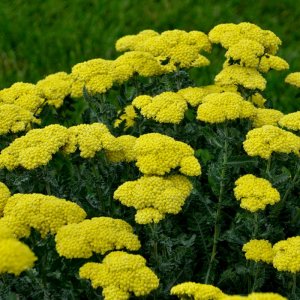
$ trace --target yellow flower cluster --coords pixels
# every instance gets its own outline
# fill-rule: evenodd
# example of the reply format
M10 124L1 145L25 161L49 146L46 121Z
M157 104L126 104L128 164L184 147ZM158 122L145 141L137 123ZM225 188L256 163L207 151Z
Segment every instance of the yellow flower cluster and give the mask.
M288 299L276 293L252 293L247 296L231 295L225 295L225 296L220 298L220 300L245 300L243 299L252 300L288 300Z
M114 83L121 84L129 79L136 74L146 77L160 75L171 71L166 66L162 66L156 58L149 53L140 51L131 51L120 56L114 60L94 59L76 64L72 69L71 75L72 80L71 95L73 97L81 97L83 94L83 88L85 87L89 93L95 94L96 93L104 93L112 87Z
M11 132L15 133L20 131L24 131L28 125L28 124L33 123L41 123L39 122L41 121L34 117L33 113L21 107L14 104L0 104L0 135L5 134Z
M14 84L9 88L6 88L0 91L0 104L13 104L18 106L33 113L37 112L42 106L45 101L41 94L41 91L34 84L28 83L18 82Z
M159 280L153 271L146 266L146 260L141 256L118 251L109 253L104 259L102 263L87 263L81 267L79 272L80 278L91 280L93 288L103 287L104 300L124 300L129 299L131 293L138 297L149 294L153 290L157 288L159 284Z
M184 114L188 107L185 99L181 96L174 92L164 92L154 97L146 96L139 96L133 100L132 104L137 108L141 110L141 114L145 117L157 121L161 123L170 123L179 124L182 119L184 118Z
M265 159L269 158L273 152L286 153L294 153L299 156L300 144L300 138L292 133L271 125L265 125L259 128L256 128L248 132L246 136L246 139L243 144L245 150L249 156L259 156Z
M245 299L250 300L286 300L288 299L280 295L275 293L252 293L246 296L234 295L228 295L224 293L218 288L212 285L196 283L194 282L185 282L174 286L171 290L171 295L176 295L179 299L183 300L187 299L200 300L243 300Z
M245 253L245 256L247 260L253 260L257 262L262 261L262 262L271 263L273 262L274 255L272 247L272 245L269 241L265 240L260 240L255 239L251 240L245 244L244 244L242 249Z
M227 49L232 46L244 39L245 39L257 42L264 47L265 53L274 54L277 52L279 45L281 45L281 40L272 32L268 30L263 30L257 25L246 22L243 22L239 24L228 23L226 24L221 24L216 26L208 33L209 39L212 43L220 43L223 47Z
M222 291L218 288L212 285L198 283L192 282L186 282L173 286L170 292L171 294L176 296L183 300L185 299L204 300L215 300L219 299L224 295Z
M273 265L277 270L282 271L286 271L294 273L299 272L300 272L300 236L294 236L296 237L291 237L286 240L280 241L275 244L274 244L273 248L274 254Z
M0 239L0 274L7 273L11 273L17 276L22 272L28 269L33 267L34 263L37 259L37 258L28 246L17 240L12 238L7 238L5 239Z
M209 60L205 57L198 53L201 51L211 52L211 45L206 34L199 31L186 32L182 30L172 30L166 31L160 34L152 30L145 30L136 35L130 35L120 38L116 43L116 49L119 51L126 51L130 50L147 52L151 54L167 68L171 71L175 70L178 65L181 68L200 67L209 65Z
M194 150L188 145L182 142L174 140L174 139L168 136L157 133L151 133L142 135L137 139L133 150L135 154L135 159L137 160L136 165L140 170L143 173L147 175L163 175L169 172L176 167L180 167L179 171L183 174L190 176L197 176L201 174L201 167L194 155Z
M279 71L289 69L289 64L283 59L277 56L266 54L261 58L258 66L258 70L261 72L265 73L272 69Z
M55 238L56 244L56 249L59 254L67 258L88 258L92 256L93 252L104 254L107 252L112 250L125 248L131 251L137 251L141 246L137 236L133 234L133 230L131 226L123 220L106 217L99 217L86 220L76 224L69 224L59 229Z
M81 222L86 216L85 211L76 204L72 202L52 196L48 196L41 194L16 194L9 198L4 209L4 217L0 221L1 226L6 225L19 238L29 236L31 228L38 230L43 238L49 233L54 235L61 226L68 224Z
M230 92L226 92L222 93L214 93L210 94L203 98L202 104L199 105L197 112L197 118L198 120L210 123L220 123L224 122L228 120L234 120L240 118L248 118L252 117L255 113L255 107L249 102L244 100L243 97L236 93Z
M298 88L300 88L300 72L293 72L295 73L291 73L285 78L285 82L295 86Z
M228 86L224 87L217 85L207 85L209 86L193 87L189 87L178 91L177 94L181 95L187 102L189 104L194 107L198 106L202 102L204 97L212 93L232 92L236 92L237 91L236 86Z
M47 104L52 105L58 108L62 105L64 100L67 96L71 94L72 79L71 76L64 72L57 72L59 73L52 74L41 80L37 82L36 86L40 91L41 96L47 101Z
M260 93L257 92L253 94L247 99L250 101L257 107L260 108L265 108L265 104L266 100Z
M283 116L282 117L278 122L280 126L285 127L292 130L297 131L299 131L300 129L300 111L296 111L298 112L291 113Z
M11 195L10 191L6 185L4 183L0 182L0 217L4 216L3 215L3 211L5 206L7 202L7 201Z
M216 75L215 80L216 83L223 86L230 85L240 85L248 89L256 90L254 89L264 90L266 87L266 81L262 75L254 68L243 67L239 65L235 64L224 68L220 73Z
M63 147L63 151L69 154L75 152L78 147L80 151L80 156L84 158L89 158L94 157L96 152L104 149L110 151L116 151L120 150L117 140L109 131L105 125L101 123L95 123L91 124L82 124L68 128L67 131L67 139Z
M164 218L166 213L176 214L180 211L186 199L189 195L192 189L192 185L186 177L181 175L172 175L167 177L151 176L144 176L134 181L128 181L121 185L114 193L114 199L118 200L123 204L130 207L134 207L137 211L135 218L136 222L140 224L145 224L153 222L157 223Z
M123 161L130 162L135 160L134 146L137 139L136 137L128 135L123 135L121 136L116 138L118 144L120 148L119 150L115 151L110 151L106 150L105 152L109 160L113 162L121 162Z
M251 174L248 174L241 177L237 180L235 182L236 187L234 189L234 194L237 200L241 201L240 206L243 208L248 210L252 212L256 212L257 210L264 209L268 204L273 205L279 201L280 201L280 194L276 189L272 187L271 183L267 179L259 178Z
M274 109L269 109L259 108L255 110L255 115L251 117L253 127L257 127L255 128L261 127L265 125L271 125L276 126L283 116L284 115L283 113L279 111Z
M5 223L0 223L0 240L5 239L15 238L16 237L12 230L8 226L7 227Z
M135 122L136 121L134 121L137 116L137 114L133 105L129 104L131 105L127 105L124 109L124 113L120 115L118 119L116 119L114 123L114 127L119 127L119 126L123 121L125 124L125 129L127 129L133 126Z
M11 170L19 166L21 166L27 169L33 169L39 166L47 164L51 159L53 154L55 154L65 144L68 137L68 130L64 127L56 124L54 125L50 125L44 128L30 130L26 135L16 139L6 148L1 151L0 158L0 169L5 167L10 170Z

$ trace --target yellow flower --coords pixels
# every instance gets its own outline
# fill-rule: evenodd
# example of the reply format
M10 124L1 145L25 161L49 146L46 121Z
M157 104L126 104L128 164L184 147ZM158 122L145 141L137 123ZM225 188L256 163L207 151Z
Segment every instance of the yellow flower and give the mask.
M231 295L225 295L225 296L220 298L220 300L242 300L246 299L251 300L288 300L288 299L278 294L274 293L252 293L247 296Z
M273 205L279 201L280 201L280 194L276 189L272 187L271 183L267 180L262 178L255 177L254 175L248 174L243 176L242 176L237 180L235 182L236 187L234 189L234 194L237 200L241 201L240 206L245 209L250 210L248 211L255 212L261 209L265 209L266 205L269 204Z
M266 54L268 55L265 55L261 58L259 63L258 70L261 72L267 72L271 69L278 70L278 71L285 70L289 68L289 64L283 59L277 56L270 55Z
M282 118L280 118L279 122L278 122L280 126L285 127L292 130L297 131L299 131L300 129L300 111L299 111L292 113L282 116Z
M168 213L175 214L179 213L186 199L189 195L192 189L192 185L186 177L181 175L172 175L167 177L151 176L144 176L137 180L133 181L128 181L121 185L114 193L114 199L116 199L126 206L133 207L138 210L136 216L136 222L142 224L153 222L157 223Z
M103 149L111 151L117 151L121 149L116 138L110 133L108 129L104 124L100 123L94 123L92 124L82 124L68 128L67 133L68 137L63 147L63 151L69 154L74 153L78 147L80 151L80 156L84 158L89 158L94 157L97 152Z
M217 25L208 33L209 39L212 43L220 43L223 47L227 49L240 41L244 39L255 41L261 44L264 48L264 53L275 54L277 51L280 44L281 46L281 40L272 32L268 30L263 30L257 25L246 22L241 23L237 24L230 23Z
M260 58L264 53L264 48L260 43L253 40L246 39L242 39L230 47L229 48L225 55L228 59L231 59L238 62L241 66L256 68L259 64Z
M291 73L285 78L285 82L295 86L298 88L300 88L300 72L293 72L295 73Z
M7 202L7 201L11 195L10 191L6 185L4 183L0 182L0 217L3 216L3 211L5 206Z
M14 238L16 237L11 228L10 228L4 223L0 221L0 240L5 239ZM0 219L1 221L1 217Z
M39 231L42 237L45 237L48 233L55 234L61 226L68 224L81 222L86 216L85 211L76 204L72 202L52 196L48 196L40 194L15 194L9 198L4 209L4 217L0 220L0 224L8 226L14 233L18 237L28 236L30 233L30 228L34 228L35 230Z
M197 176L201 174L201 167L198 161L194 156L194 150L188 145L182 142L174 140L174 139L168 136L157 133L151 133L142 135L137 139L133 149L136 161L136 165L140 170L143 173L147 175L163 175L169 172L176 167L180 167L179 171L184 174L190 176ZM188 160L189 166L186 166L186 158L190 158Z
M269 241L265 240L258 240L255 239L251 240L245 244L244 244L242 249L245 253L245 256L247 260L253 260L256 262L263 261L261 262L272 263L273 261L274 254L273 252L272 245Z
M46 99L47 100L47 104L52 105L58 108L62 105L64 100L67 96L71 94L72 79L71 76L64 72L60 72L53 74L49 75L45 78L42 80L38 81L36 85L38 89L40 89L42 97Z
M225 92L223 93L214 93L210 94L203 98L202 104L199 105L197 112L197 119L205 122L214 123L221 123L230 120L234 120L240 118L249 118L255 114L255 107L249 102L244 100L239 94L230 92Z
M199 31L186 32L182 30L172 30L166 31L161 34L155 33L157 32L146 30L148 31L143 31L136 35L125 36L118 40L116 44L116 49L119 51L141 51L150 54L161 62L161 68L167 72L176 70L177 65L180 68L201 67L209 65L209 60L205 57L198 53L202 50L208 52L211 50L211 45L206 34Z
M159 284L159 280L152 270L146 266L146 261L142 256L130 254L119 251L109 253L104 259L102 263L87 263L80 268L79 273L80 278L91 280L93 288L102 287L104 296L106 300L129 299L131 293L138 297L149 294L153 290L157 288Z
M37 258L28 246L15 239L0 239L0 274L7 273L11 273L17 276L22 272L33 267L34 263L37 259Z
M27 169L33 169L46 164L52 159L52 155L59 151L62 146L66 143L68 135L67 128L56 124L40 129L34 129L29 131L26 135L16 139L6 148L1 151L0 158L0 168L6 167L7 169L11 170L19 166L21 166Z
M265 107L264 103L265 105L266 100L261 94L256 92L255 94L254 92L254 94L250 96L248 100L250 100L253 104L259 108L263 108Z
M286 240L280 241L275 244L274 244L273 248L274 254L273 265L277 270L282 271L286 271L294 273L299 272L300 272L300 236L294 236L296 237L291 237Z
M40 123L40 120L36 119L31 111L25 109L19 106L12 104L0 104L0 135L9 133L10 132L14 132L24 131L28 125L29 128L30 123Z
M283 113L279 111L274 109L269 109L259 108L257 109L256 110L256 114L251 118L253 123L252 123L254 128L255 126L256 128L261 127L265 125L270 125L277 126L279 120L282 118L283 114Z
M128 135L123 135L121 136L116 138L118 144L120 148L119 150L113 151L109 150L105 150L105 152L108 158L111 162L121 162L125 161L127 162L131 162L135 160L135 154L133 150L134 148L135 143L137 139L136 137Z
M137 116L135 109L133 105L128 105L124 108L124 112L123 114L119 116L119 118L115 120L114 125L114 127L119 127L120 123L124 121L125 121L125 129L127 129L133 126L135 122L134 120Z
M189 298L196 300L218 300L224 295L222 291L218 288L212 285L198 283L192 282L185 282L174 286L173 286L170 292L171 294L176 296L180 299L191 299Z
M247 133L246 138L243 144L245 150L249 156L259 156L265 159L269 158L273 152L286 153L294 153L299 156L300 144L300 138L292 133L271 125L265 125L263 126L252 130Z
M141 96L134 99L132 103L134 106L141 110L141 114L146 118L153 119L161 123L172 123L177 124L181 122L184 117L184 114L188 107L186 101L183 97L176 93L172 92L164 92L150 99L152 101L145 105L145 100L144 102L145 97ZM141 97L142 101L140 103L139 99Z
M254 89L264 90L266 87L266 81L258 71L254 68L243 67L238 65L230 65L232 66L225 67L220 73L216 75L215 80L216 83L223 86L226 85L240 85L248 89Z
M101 59L94 59L76 64L72 69L72 71L70 75L72 79L71 96L74 97L83 97L83 88L86 86L89 91L93 93L102 93L111 87L113 83L113 79L110 73L112 72L113 65L113 61Z
M112 250L125 248L131 251L137 251L141 246L137 236L133 233L133 229L129 224L122 220L105 217L99 217L86 220L76 224L69 224L59 229L55 238L57 251L59 255L68 258L88 258L92 256L93 252L104 254L107 252Z
M0 103L9 104L13 104L18 106L33 113L39 112L42 107L45 103L45 99L42 97L41 92L34 84L19 82L17 82L9 88L4 89L0 91Z

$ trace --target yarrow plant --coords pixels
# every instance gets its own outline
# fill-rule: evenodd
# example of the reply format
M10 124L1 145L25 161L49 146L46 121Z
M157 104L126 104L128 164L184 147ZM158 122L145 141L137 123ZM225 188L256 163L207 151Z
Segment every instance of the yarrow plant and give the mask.
M300 245L300 209L298 200L300 177L300 112L284 113L271 107L272 99L266 99L268 84L264 74L288 70L288 62L276 55L282 40L274 33L247 22L237 24L219 24L207 34L199 31L170 30L160 33L150 30L119 38L115 49L122 53L114 60L98 58L76 64L69 73L59 72L49 75L35 84L19 82L0 91L0 293L0 299L98 299L115 300L138 299L186 299L194 300L259 299L270 300L299 299ZM209 54L212 47L224 47L224 63L209 85L197 86L192 69L197 68L199 73L210 65ZM300 72L287 74L285 81L293 88L300 88Z

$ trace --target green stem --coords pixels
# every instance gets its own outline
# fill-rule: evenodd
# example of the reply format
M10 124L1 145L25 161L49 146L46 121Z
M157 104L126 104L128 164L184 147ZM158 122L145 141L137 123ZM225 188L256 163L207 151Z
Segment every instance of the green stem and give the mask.
M94 175L96 183L96 190L98 198L99 204L99 211L102 212L103 206L102 208L102 203L103 197L101 189L100 190L99 186L98 182L97 182L100 176L98 168L97 169L95 161L92 160L91 162L93 175Z
M292 286L292 294L295 300L296 298L297 300L296 295L296 291L297 281L296 283L297 279L297 273L294 273L292 276L292 283L293 281Z
M214 227L213 245L208 268L205 279L205 283L207 284L209 280L211 271L215 261L215 259L217 252L217 245L220 233L220 222L222 203L224 193L225 185L226 166L228 159L228 142L227 138L228 134L226 124L225 126L224 133L225 135L223 153L222 169L220 179L220 184L219 195L218 199L216 217Z
M251 292L254 292L256 288L257 276L259 272L259 264L255 262L252 263L254 263L253 282L252 288Z
M269 178L271 178L270 170L271 168L271 156L270 156L267 162L266 171L266 176Z
M259 228L258 219L258 213L254 213L253 220L253 227L254 229L252 235L252 239L255 239L257 236Z

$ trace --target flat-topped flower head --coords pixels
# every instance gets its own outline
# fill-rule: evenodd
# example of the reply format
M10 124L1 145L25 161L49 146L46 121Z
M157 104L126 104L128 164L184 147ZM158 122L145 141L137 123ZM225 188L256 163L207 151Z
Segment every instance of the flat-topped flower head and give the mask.
M59 151L62 146L66 143L68 136L67 128L57 124L53 124L40 129L31 129L26 135L16 139L6 148L1 151L0 158L0 169L5 167L10 170L11 170L19 166L21 166L27 169L33 169L46 164L52 159L52 155Z
M118 251L109 253L103 260L102 263L93 263L91 262L87 263L80 268L79 273L80 278L92 280L91 281L93 288L103 287L104 300L124 300L129 299L130 295L133 294L137 297L146 295L157 288L159 284L159 280L153 271L146 266L146 260L141 256Z
M137 236L133 232L133 228L126 222L122 220L105 217L98 217L75 224L69 224L59 229L55 238L56 244L56 249L59 254L67 258L87 258L91 257L93 253L97 253L104 254L109 251L114 250L119 250L124 248L131 251L139 250L141 245Z
M284 114L278 110L272 109L263 108L259 108L255 110L255 115L251 117L253 127L257 127L255 128L261 127L265 125L269 125L278 126L278 122L280 121Z
M188 145L182 142L176 140L168 136L157 133L150 133L142 135L137 139L133 150L136 161L136 165L140 170L143 173L147 175L163 175L178 167L180 167L179 171L183 174L190 176L197 176L201 174L201 167L198 161L194 155L194 150Z
M216 300L221 299L222 296L224 296L223 292L218 288L212 285L192 282L185 282L180 284L179 284L172 287L170 292L171 294L176 296L180 299L185 299L206 300Z
M161 123L168 123L179 124L183 120L185 111L189 108L184 97L174 92L164 92L150 99L145 103L145 96L139 96L134 99L132 103L134 107L140 109L141 113L145 118L152 119Z
M83 88L86 87L86 89L92 93L101 93L105 92L112 87L113 83L113 78L110 74L113 67L113 61L98 58L79 63L72 67L72 71L70 75L72 79L71 96L74 97L83 97Z
M266 87L266 81L262 75L254 68L245 67L235 64L236 65L231 65L224 68L220 73L216 75L215 80L216 83L222 86L231 85L243 86L244 88L252 90L257 90L255 89L264 90Z
M284 70L289 69L289 64L283 59L277 56L267 54L263 56L262 56L259 63L258 67L258 71L265 73L269 71L271 69L275 70L280 71Z
M119 126L123 121L124 123L124 128L127 129L134 126L135 122L135 119L137 116L136 110L132 104L130 104L125 107L122 114L116 119L114 123L114 127L119 127Z
M33 228L39 232L43 238L49 233L51 234L55 234L59 228L67 224L78 223L85 219L86 215L85 211L75 203L62 199L53 196L49 196L41 194L15 194L9 198L4 209L4 217L0 220L0 224L5 224L12 230L17 237L22 237L30 235L30 229Z
M168 213L172 214L176 214L180 212L184 204L192 189L192 184L185 176L179 175L172 175L167 177L151 176L144 176L134 181L130 181L126 182L120 186L118 188L114 193L114 198L118 200L125 205L137 209L136 218L136 222L140 224L157 223Z
M212 43L220 43L223 47L227 49L233 46L242 40L247 39L261 44L264 48L264 53L275 54L281 44L281 40L272 32L268 30L263 30L258 26L254 24L246 22L243 22L238 24L229 23L221 24L216 26L208 33L209 39Z
M235 182L236 187L234 189L234 194L237 200L241 201L240 206L245 209L254 212L265 208L267 204L273 205L279 201L280 201L280 194L276 189L272 187L271 183L267 179L259 178L251 174L248 174L241 177L237 180Z
M280 118L279 122L278 122L280 126L287 128L291 130L298 131L300 130L300 111L299 111L285 115Z
M272 245L269 241L265 240L261 240L253 239L243 245L242 251L245 252L245 256L247 260L252 260L256 262L260 262L272 263L273 261L274 254L273 252Z
M30 111L14 104L0 104L0 135L7 134L11 132L14 133L22 131L24 131L28 128L29 129L31 124L35 123L38 124L40 123L40 120L34 117L34 114Z
M273 152L284 153L293 153L299 156L300 146L300 138L292 133L271 125L265 125L259 128L256 128L248 132L246 136L246 139L243 143L244 149L249 156L259 156L262 158L267 159L271 156Z
M11 195L10 191L6 185L4 183L0 182L0 217L3 216L3 211L8 199L9 199Z
M18 106L33 113L38 113L41 109L44 104L45 104L45 100L42 96L41 92L36 85L29 83L17 82L10 87L4 89L0 91L0 104L13 104Z
M0 274L9 273L16 275L14 276L19 276L22 272L33 267L35 262L37 258L27 245L15 239L11 238L5 239L0 239Z
M67 129L68 139L63 147L63 151L68 154L73 153L78 149L80 150L80 156L84 158L90 158L95 156L96 152L103 150L114 151L120 150L120 147L116 138L109 132L108 128L104 124L100 123L95 123L91 124L82 124L71 127Z
M123 135L116 138L118 144L120 148L119 149L114 151L110 150L105 150L106 155L111 162L130 162L135 161L135 157L134 146L137 139L136 137L129 135Z
M197 115L198 120L210 123L221 123L227 121L243 118L249 118L255 115L255 107L249 102L244 100L239 94L231 92L225 92L223 93L214 93L210 94L203 98L202 103L198 106Z
M263 300L288 300L287 298L280 295L276 293L252 293L246 296L232 295L224 295L224 297L221 297L218 299L223 300Z
M292 85L298 87L296 88L300 88L300 72L293 72L295 73L291 73L285 78L285 82Z
M199 31L194 31L188 32L181 30L169 30L159 34L153 31L143 31L136 35L125 36L119 39L116 44L116 49L119 51L140 51L148 53L152 55L160 62L162 67L167 70L172 71L176 70L177 65L180 68L201 67L209 65L209 60L198 52L202 51L209 52L211 49L211 45L206 34Z
M294 273L299 272L300 272L300 257L299 253L300 249L300 236L289 237L288 239L277 242L273 247L274 254L273 265L278 271L285 271Z
M46 99L48 105L52 105L58 108L62 105L64 100L67 96L71 94L71 90L72 84L73 81L71 76L68 74L64 72L60 72L53 74L49 75L42 80L38 81L36 85L37 87L41 92L42 97Z

